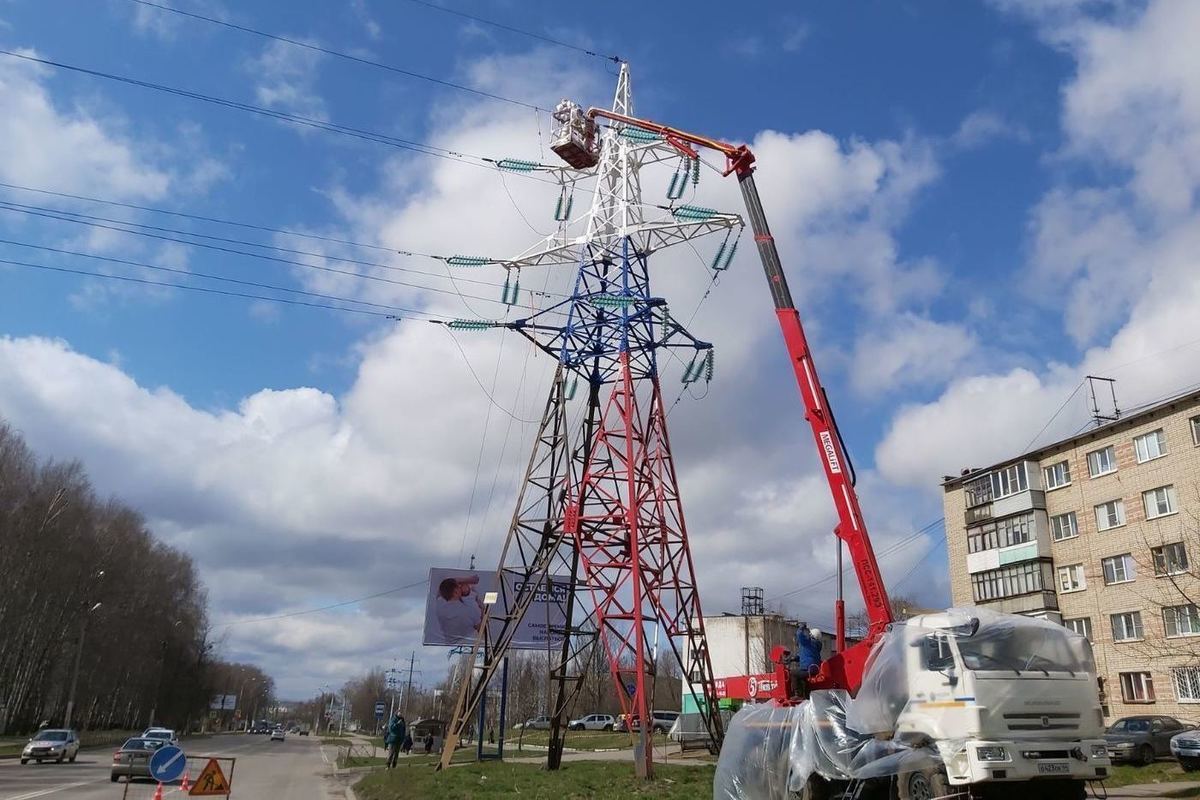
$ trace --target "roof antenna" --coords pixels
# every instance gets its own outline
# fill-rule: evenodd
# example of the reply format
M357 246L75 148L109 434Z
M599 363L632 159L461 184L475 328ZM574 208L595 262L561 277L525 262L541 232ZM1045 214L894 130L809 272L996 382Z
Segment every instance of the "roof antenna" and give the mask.
M1092 420L1097 428L1108 422L1115 422L1121 418L1121 412L1118 406L1115 391L1116 380L1111 378L1088 375L1085 379L1087 380L1090 399ZM1096 382L1107 383L1110 391L1112 409L1111 414L1102 414L1097 399Z

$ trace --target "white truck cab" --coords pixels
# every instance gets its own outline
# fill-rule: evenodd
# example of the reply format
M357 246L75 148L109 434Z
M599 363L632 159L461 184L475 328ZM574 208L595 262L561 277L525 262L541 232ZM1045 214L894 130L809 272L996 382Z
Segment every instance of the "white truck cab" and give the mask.
M945 779L951 786L992 782L1019 782L1057 778L1078 781L1079 796L1085 780L1103 780L1110 771L1093 656L1088 640L1052 622L970 609L919 616L894 626L867 663L862 690L847 709L847 724L860 733L889 734L895 743L914 748L935 749L944 767ZM1063 798L1076 793L1061 785ZM936 776L926 776L927 781L936 783Z

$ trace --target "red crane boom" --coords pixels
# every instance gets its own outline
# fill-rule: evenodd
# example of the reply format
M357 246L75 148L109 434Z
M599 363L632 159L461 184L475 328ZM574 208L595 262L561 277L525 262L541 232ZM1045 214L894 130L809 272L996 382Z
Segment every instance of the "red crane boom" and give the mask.
M680 130L645 119L636 118L593 107L586 112L590 118L602 117L657 133L683 154L698 159L697 147L718 151L726 157L725 176L736 174L780 326L805 407L805 416L811 428L839 519L833 532L848 548L866 609L868 629L862 641L846 647L844 604L840 596L836 602L837 652L821 664L820 672L809 682L810 688L841 688L856 693L861 683L865 661L874 644L894 616L860 508L851 467L809 347L753 177L755 157L747 146L730 144ZM753 697L769 695L785 702L789 700L787 669L777 662L775 682L767 687L750 679L749 690L727 684L729 696ZM772 660L778 662L781 654L773 651Z

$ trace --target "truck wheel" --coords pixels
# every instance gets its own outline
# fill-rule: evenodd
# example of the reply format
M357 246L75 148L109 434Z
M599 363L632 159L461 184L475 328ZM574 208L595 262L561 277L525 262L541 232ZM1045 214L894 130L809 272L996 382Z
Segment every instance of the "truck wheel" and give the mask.
M1155 759L1155 754L1152 746L1147 744L1142 746L1139 751L1139 761L1144 766L1148 766L1154 763Z
M944 769L940 767L934 767L901 774L898 795L899 800L936 800L960 796L950 785Z
M790 800L829 800L830 797L828 784L820 776L813 774L808 779L799 792L793 792L789 794Z

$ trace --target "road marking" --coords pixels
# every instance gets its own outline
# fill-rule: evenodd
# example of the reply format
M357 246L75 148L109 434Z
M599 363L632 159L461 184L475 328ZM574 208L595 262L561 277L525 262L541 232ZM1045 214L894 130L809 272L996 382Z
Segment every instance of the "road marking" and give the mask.
M74 783L60 785L46 789L31 792L6 798L3 800L30 800L67 789L86 785L90 783L94 783L99 781L83 781Z

